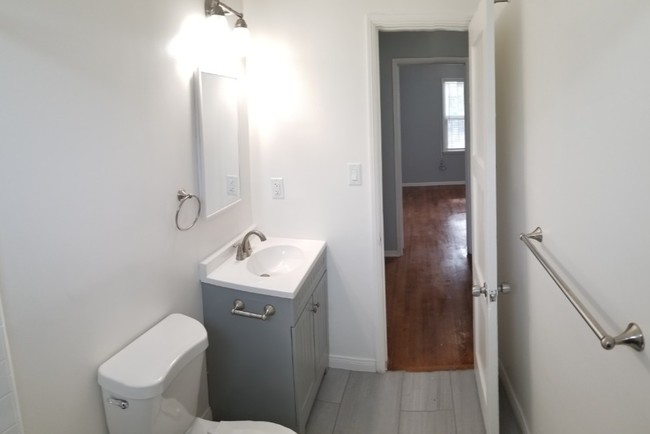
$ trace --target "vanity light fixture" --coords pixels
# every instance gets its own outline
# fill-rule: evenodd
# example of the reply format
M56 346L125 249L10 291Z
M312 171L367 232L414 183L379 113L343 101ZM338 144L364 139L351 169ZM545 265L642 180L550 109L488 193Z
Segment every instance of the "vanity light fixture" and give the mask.
M205 16L211 21L219 21L218 26L225 26L226 18L226 14L234 14L237 18L233 31L233 35L235 42L244 53L247 48L249 37L249 33L247 24L242 13L237 11L233 8L219 0L205 0Z

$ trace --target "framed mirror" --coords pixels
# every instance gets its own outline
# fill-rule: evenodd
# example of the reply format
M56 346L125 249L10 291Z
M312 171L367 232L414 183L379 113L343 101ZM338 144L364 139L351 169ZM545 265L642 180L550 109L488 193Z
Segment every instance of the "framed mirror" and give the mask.
M238 86L237 78L225 76L203 71L197 71L194 78L195 83L196 117L198 146L199 190L203 204L203 217L210 217L231 206L241 200L240 189L239 151Z

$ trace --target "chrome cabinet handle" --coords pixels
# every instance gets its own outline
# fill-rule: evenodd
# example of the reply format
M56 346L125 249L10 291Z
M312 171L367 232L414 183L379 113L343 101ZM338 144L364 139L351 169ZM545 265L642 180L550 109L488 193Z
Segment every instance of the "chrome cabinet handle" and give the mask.
M231 312L234 315L257 319L265 321L276 313L274 306L269 304L265 305L264 312L263 314L259 314L245 311L245 304L242 300L236 299L234 302L234 306Z

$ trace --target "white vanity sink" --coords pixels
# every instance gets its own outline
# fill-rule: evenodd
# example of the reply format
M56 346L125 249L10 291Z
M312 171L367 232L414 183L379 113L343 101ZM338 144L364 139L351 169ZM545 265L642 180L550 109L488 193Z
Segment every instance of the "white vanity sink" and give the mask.
M236 261L236 247L230 245L216 252L200 263L200 281L213 285L255 293L276 296L286 298L294 298L298 290L313 267L317 259L325 247L325 241L267 237L267 241L261 242L256 236L249 237L253 253L250 257L240 261Z
M304 262L305 256L300 248L293 245L275 245L270 247L266 247L262 244L259 250L253 252L247 263L247 270L256 275L262 277L270 277L289 273L301 266Z

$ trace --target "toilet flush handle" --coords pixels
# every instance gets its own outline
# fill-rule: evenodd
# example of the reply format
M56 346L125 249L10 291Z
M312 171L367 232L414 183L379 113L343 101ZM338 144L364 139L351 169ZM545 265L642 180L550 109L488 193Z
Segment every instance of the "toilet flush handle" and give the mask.
M130 406L129 405L128 401L112 397L109 397L107 400L108 403L119 407L122 409L126 409Z

